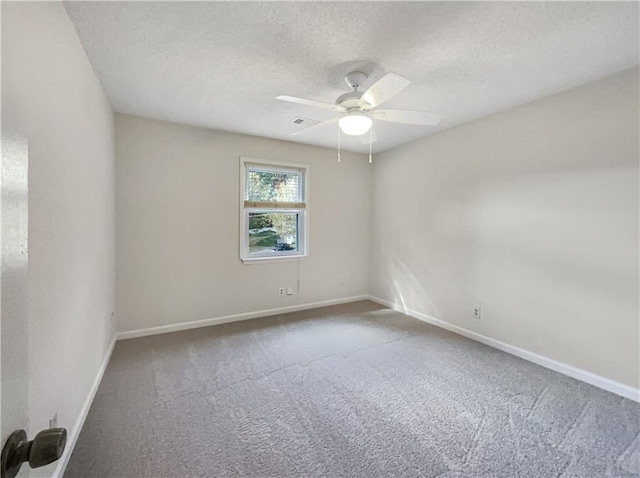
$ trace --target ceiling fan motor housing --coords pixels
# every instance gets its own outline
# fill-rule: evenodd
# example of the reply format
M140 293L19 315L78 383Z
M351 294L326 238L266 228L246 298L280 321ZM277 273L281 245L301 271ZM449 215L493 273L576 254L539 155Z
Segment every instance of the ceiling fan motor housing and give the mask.
M360 109L360 99L364 93L356 91L352 91L339 96L335 104L341 107L348 111L355 109Z

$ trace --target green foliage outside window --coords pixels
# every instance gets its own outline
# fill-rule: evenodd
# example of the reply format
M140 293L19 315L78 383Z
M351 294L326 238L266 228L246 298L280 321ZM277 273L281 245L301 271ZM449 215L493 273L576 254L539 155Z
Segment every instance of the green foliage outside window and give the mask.
M300 174L293 172L273 172L254 170L248 170L248 200L257 201L298 202L302 200L299 188ZM281 213L269 213L267 214L250 214L249 221L249 229L273 228L281 235L296 235L297 222L291 214Z

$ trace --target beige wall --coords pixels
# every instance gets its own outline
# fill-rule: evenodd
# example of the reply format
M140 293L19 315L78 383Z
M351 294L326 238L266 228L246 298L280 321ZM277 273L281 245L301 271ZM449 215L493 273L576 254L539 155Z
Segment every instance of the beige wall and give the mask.
M368 288L370 166L363 155L343 153L341 164L337 163L335 150L163 122L118 114L116 118L118 291L118 330L125 331L367 294ZM309 257L300 261L245 265L239 261L239 178L240 156L310 164ZM300 281L299 295L278 297L278 287L295 286Z
M22 364L24 374L28 375L28 397L14 397L28 402L28 437L49 426L49 419L57 412L59 425L72 430L115 333L115 217L113 135L113 113L61 2L2 2L2 137L21 138L28 153L28 297L27 328L28 361ZM31 472L31 476L50 475L56 464ZM7 331L3 315L3 336Z
M484 335L569 364L634 387L639 386L638 235L638 193L639 123L638 68L432 136L378 155L373 176L371 275L371 294ZM472 307L482 307L482 319L472 319Z

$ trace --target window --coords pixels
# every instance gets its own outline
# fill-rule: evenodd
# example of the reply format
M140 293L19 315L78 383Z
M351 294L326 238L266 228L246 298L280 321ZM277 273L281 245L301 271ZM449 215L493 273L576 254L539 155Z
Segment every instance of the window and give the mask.
M308 165L278 163L241 157L241 206L240 257L243 262L262 261L272 259L299 258L307 255L306 235L308 184Z

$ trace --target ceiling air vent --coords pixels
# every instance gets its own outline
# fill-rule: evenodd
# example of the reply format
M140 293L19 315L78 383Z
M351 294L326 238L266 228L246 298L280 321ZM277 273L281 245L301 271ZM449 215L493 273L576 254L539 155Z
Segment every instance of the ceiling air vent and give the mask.
M309 119L300 117L296 117L290 122L293 124L297 126L304 127L308 127L319 123L319 121Z

